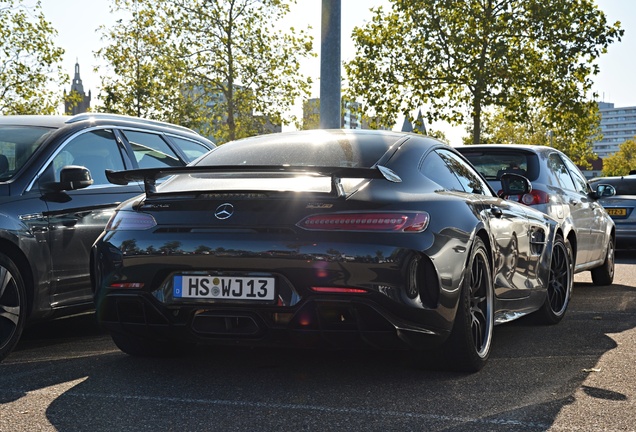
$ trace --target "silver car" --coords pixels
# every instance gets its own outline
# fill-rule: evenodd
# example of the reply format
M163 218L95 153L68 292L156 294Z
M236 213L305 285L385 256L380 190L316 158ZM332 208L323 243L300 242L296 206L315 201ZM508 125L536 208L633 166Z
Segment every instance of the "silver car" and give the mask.
M608 213L614 221L616 226L616 245L618 249L632 249L636 248L636 212L633 211L636 207L636 175L628 175L630 176L601 177L590 180L590 184L599 191L599 203L603 205Z
M599 202L599 196L577 167L565 154L551 147L510 144L498 144L496 145L469 145L456 148L469 160L497 192L501 190L501 174L510 172L524 175L532 184L532 191L528 194L507 197L535 208L558 220L574 256L574 272L590 271L594 285L611 285L614 276L615 226L614 222Z

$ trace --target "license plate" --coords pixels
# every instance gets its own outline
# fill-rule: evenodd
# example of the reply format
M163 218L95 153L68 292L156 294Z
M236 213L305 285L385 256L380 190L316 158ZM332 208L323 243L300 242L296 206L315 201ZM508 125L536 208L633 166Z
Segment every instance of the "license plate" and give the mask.
M626 216L627 214L627 210L624 208L607 208L606 210L609 216Z
M224 276L200 275L179 275L174 277L173 282L173 294L175 298L227 299L230 300L249 300L272 301L275 297L275 279L270 277L246 277Z

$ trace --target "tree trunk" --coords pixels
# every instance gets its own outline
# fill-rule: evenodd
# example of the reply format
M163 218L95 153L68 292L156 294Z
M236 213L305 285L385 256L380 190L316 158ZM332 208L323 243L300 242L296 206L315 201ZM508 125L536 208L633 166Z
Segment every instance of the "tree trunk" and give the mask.
M477 93L473 99L473 110L472 114L473 120L473 139L472 144L481 144L481 98Z

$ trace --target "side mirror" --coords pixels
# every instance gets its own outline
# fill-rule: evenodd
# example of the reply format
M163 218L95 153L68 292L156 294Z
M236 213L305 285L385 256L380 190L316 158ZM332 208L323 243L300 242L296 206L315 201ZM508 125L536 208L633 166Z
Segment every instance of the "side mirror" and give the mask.
M525 177L521 175L512 173L504 173L501 177L501 185L502 189L500 193L500 197L507 197L513 195L523 195L528 193L532 191L532 186L529 180Z
M616 190L614 186L607 184L598 184L595 189L596 197L599 198L610 197L616 195Z
M61 169L60 176L60 180L58 188L60 190L73 190L85 188L93 184L93 180L90 171L85 167L81 166L69 165Z

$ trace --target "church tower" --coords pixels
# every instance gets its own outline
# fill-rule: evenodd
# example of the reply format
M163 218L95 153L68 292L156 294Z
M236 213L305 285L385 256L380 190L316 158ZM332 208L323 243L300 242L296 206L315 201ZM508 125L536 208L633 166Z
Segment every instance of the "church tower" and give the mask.
M71 87L69 94L64 89L65 111L65 115L74 115L80 113L86 112L90 109L91 93L90 89L87 96L85 93L80 75L79 63L76 61L75 68L75 72Z

